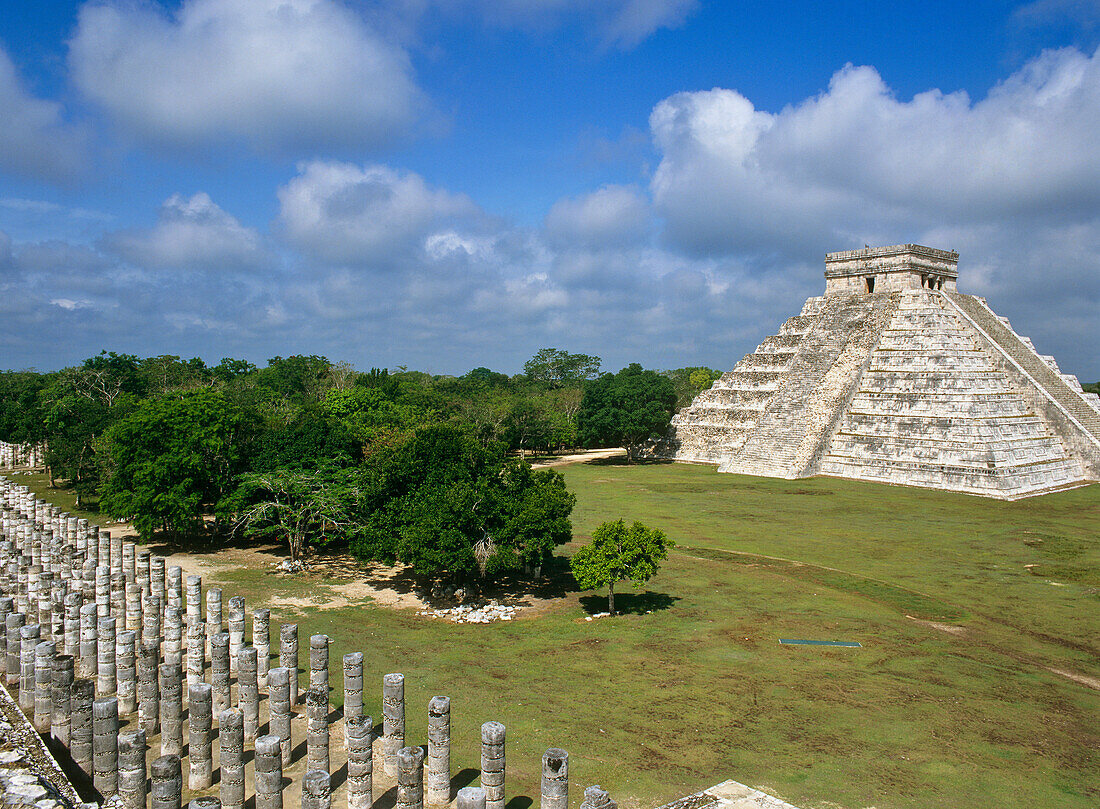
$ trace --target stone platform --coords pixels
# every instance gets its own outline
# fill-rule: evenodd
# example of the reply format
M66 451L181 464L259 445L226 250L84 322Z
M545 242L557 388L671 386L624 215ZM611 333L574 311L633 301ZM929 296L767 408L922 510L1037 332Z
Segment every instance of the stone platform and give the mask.
M1100 478L1100 397L1084 393L1075 377L1061 373L1053 357L1039 355L1029 340L1015 333L1006 320L995 315L984 300L957 292L957 254L915 244L831 254L826 258L826 296L807 299L801 311L674 417L668 436L655 450L678 461L716 464L719 471L794 479L818 474L949 490L1010 500L1090 483Z

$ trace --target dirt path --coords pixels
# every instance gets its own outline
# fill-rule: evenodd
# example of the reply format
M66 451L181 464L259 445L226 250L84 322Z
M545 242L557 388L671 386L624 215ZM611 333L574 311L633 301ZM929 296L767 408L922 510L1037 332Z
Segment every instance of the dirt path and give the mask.
M627 451L623 448L588 450L583 452L562 456L550 461L542 461L531 464L534 469L556 467L621 456L625 457Z

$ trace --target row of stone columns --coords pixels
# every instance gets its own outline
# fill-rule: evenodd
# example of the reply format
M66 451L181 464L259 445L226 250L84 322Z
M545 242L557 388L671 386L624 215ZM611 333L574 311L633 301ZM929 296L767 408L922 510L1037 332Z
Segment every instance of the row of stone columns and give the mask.
M222 591L207 588L205 621L201 577L187 576L185 591L181 568L165 566L165 560L31 500L0 477L0 511L3 515L0 559L0 664L7 682L19 685L19 703L38 729L68 746L75 762L89 774L101 795L118 795L127 807L145 806L146 739L160 732L160 756L153 765L152 806L180 806L183 774L183 685L186 669L188 718L187 779L192 792L212 786L213 716L218 716L221 757L221 805L229 809L244 809L244 743L254 745L257 809L281 808L281 778L292 752L292 708L298 697L298 633L294 623L280 626L278 666L270 667L270 611L254 611L251 646L246 643L244 598L228 599L228 632L222 622ZM450 698L436 695L428 704L428 751L406 745L404 676L395 672L382 677L383 769L398 781L398 805L411 809L450 802ZM307 772L302 793L303 808L330 803L329 637L314 634L309 643L309 687L305 694ZM373 803L372 718L363 715L363 654L355 652L343 656L345 736L349 809L368 809ZM490 721L481 728L481 787L460 791L461 803L471 808L503 809L505 798L505 727ZM568 809L568 754L553 747L544 755L541 809ZM260 688L269 691L269 735L258 737ZM136 728L119 736L120 716L138 713ZM211 662L210 683L204 682L207 651ZM232 700L232 673L237 673L237 701Z

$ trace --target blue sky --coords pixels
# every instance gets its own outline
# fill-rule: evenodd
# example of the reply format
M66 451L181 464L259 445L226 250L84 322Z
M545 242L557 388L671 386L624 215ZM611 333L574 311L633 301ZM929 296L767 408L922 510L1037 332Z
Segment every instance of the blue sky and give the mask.
M1028 3L721 3L702 0L397 0L388 4L326 0L220 0L3 3L0 7L0 136L0 335L5 367L59 368L104 349L263 361L274 355L317 352L362 368L400 365L457 374L481 364L513 373L541 346L597 354L611 370L634 360L654 368L704 364L725 370L823 287L823 253L870 244L917 242L960 251L960 289L979 294L1084 382L1100 379L1096 334L1100 321L1100 1L1044 0Z

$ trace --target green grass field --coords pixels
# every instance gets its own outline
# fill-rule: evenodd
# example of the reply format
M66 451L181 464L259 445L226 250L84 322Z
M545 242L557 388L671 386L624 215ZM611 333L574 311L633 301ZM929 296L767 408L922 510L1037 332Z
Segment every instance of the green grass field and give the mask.
M380 717L380 678L388 670L407 674L409 743L424 743L427 700L436 693L452 696L453 770L478 767L478 726L491 718L507 724L510 809L524 809L538 798L539 755L552 744L570 750L574 806L584 785L600 783L627 807L651 807L732 777L806 807L1082 807L1100 806L1100 691L1069 677L1100 678L1100 485L1010 504L938 492L825 479L786 481L723 475L701 466L586 464L562 469L578 500L574 518L577 545L603 520L625 517L659 527L678 543L658 577L641 593L616 599L627 615L587 622L584 615L606 609L606 598L568 591L539 617L485 626L454 625L364 603L337 609L273 609L273 618L299 619L301 636L322 631L335 638L332 669L339 688L339 654L363 650L368 670L367 710ZM267 570L239 569L222 574L227 594L244 594L251 604L326 592L325 577L280 577ZM779 637L860 641L862 649L778 645Z

